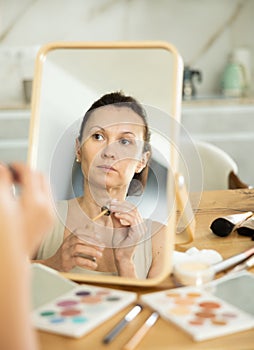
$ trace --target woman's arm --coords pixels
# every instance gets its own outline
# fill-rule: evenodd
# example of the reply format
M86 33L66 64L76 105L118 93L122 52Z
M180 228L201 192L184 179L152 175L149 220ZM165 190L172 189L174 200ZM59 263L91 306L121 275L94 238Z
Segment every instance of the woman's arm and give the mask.
M36 341L30 320L30 295L28 254L35 250L43 235L50 228L53 221L53 214L48 187L41 175L32 171L25 166L20 164L12 165L16 175L16 182L18 182L21 188L21 193L18 197L14 198L11 188L13 181L12 173L4 165L0 164L0 271L1 284L0 293L0 348L8 350L36 350Z
M170 247L167 248L169 249L165 249L165 244L167 231L167 227L157 222L153 222L152 227L152 232L154 232L152 238L152 263L147 277L150 278L154 278L158 277L158 276L165 267L166 255L166 254L170 254Z
M53 255L43 259L32 260L35 262L40 263L59 271L64 272L68 272L72 269L78 266L82 268L92 270L96 270L97 267L103 254L104 247L100 245L100 242L95 242L92 244L87 241L79 239L79 237L75 234L69 233L65 238L61 244ZM86 228L84 225L84 231ZM88 227L88 232L90 232ZM87 240L90 238L88 236Z

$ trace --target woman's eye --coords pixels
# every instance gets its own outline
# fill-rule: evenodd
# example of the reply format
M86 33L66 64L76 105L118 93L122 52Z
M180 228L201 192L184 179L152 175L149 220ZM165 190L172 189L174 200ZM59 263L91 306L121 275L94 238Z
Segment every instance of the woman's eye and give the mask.
M128 145L132 143L130 140L126 139L122 139L121 138L120 143L124 145Z
M99 133L96 133L91 136L96 140L99 140L100 141L104 139L103 135Z

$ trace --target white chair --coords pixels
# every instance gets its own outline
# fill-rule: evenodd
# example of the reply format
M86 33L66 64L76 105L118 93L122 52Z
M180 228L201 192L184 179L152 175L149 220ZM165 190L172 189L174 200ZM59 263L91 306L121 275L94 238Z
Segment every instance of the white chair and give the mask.
M179 170L185 178L189 191L212 190L221 190L237 188L247 188L248 186L241 181L238 176L238 168L237 164L231 156L223 150L213 144L206 142L195 140L194 143L197 153L200 159L200 163L202 171L202 176L196 173L196 169L190 160L183 159L180 158Z

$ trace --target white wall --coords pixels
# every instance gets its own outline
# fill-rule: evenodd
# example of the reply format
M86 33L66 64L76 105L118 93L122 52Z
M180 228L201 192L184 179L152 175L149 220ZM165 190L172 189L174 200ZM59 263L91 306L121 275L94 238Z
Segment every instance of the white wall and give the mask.
M38 47L46 42L55 41L103 41L126 40L165 40L173 43L181 53L186 64L190 63L193 68L201 69L203 73L203 83L197 84L198 94L203 95L218 94L220 85L220 78L229 54L235 47L246 47L250 49L252 56L252 69L254 65L254 43L253 39L254 25L253 17L254 11L254 1L248 0L125 0L0 0L0 80L0 105L17 104L23 102L22 85L22 79L33 75L33 61ZM233 15L232 23L228 23Z

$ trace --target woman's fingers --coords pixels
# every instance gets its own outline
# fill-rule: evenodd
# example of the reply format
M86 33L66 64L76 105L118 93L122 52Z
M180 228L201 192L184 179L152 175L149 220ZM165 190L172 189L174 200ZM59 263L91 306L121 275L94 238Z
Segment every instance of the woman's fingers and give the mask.
M99 250L98 247L94 246L88 246L84 244L77 243L73 248L73 255L76 256L83 256L81 255L94 257L98 259L99 259L102 257L103 253L100 248Z
M21 185L22 186L22 190L28 189L37 188L38 182L38 181L35 175L34 177L35 171L33 170L25 164L23 163L15 162L10 165L10 166L12 170L13 174L15 174L15 182Z
M73 267L77 266L94 270L96 269L98 265L97 262L102 258L103 254L104 247L89 244L84 242L79 239L73 234L70 234L65 240L63 244L61 249L62 261L62 267L63 271L70 271Z
M7 199L8 201L12 199L13 195L12 197L11 187L13 184L13 177L11 172L9 168L5 165L1 163L0 164L0 192L1 194L0 199L0 203L7 205L6 204Z
M32 254L38 246L43 236L53 225L54 212L49 197L49 189L47 189L45 184L43 190L40 184L43 183L42 176L30 169L27 165L19 163L14 163L9 166L1 164L0 167L0 190L1 194L0 203L2 202L3 210L1 211L9 214L15 222L17 227L23 232L22 242L27 253ZM15 196L12 188L15 184L20 186L20 192ZM35 187L31 187L31 183L35 184Z
M51 200L51 195L50 188L48 182L43 174L32 169L26 165L22 163L14 163L10 165L15 177L15 183L20 184L21 195L20 197L24 200L35 201L39 204L43 205L44 204L48 205Z
M130 213L120 212L116 212L112 214L118 219L123 226L134 226L140 224L140 220L134 215L128 214Z
M0 163L0 183L1 189L5 189L6 187L6 185L11 185L12 181L12 174L8 167L2 163Z
M33 254L38 247L43 237L53 226L55 217L52 202L50 198L50 192L49 187L43 175L33 170L27 165L20 163L14 163L10 165L12 178L12 182L19 185L20 190L15 199L17 215L21 216L25 234L24 240L25 238L28 253Z
M79 267L91 270L96 270L96 269L98 265L97 260L94 259L94 260L87 257L81 256L77 256L74 258L75 266L79 266Z
M140 224L143 220L139 212L135 206L131 203L126 201L119 201L113 200L110 205L110 209L112 213L112 218L113 224L115 228L126 227L130 226L133 227Z

